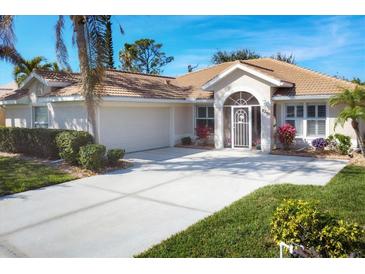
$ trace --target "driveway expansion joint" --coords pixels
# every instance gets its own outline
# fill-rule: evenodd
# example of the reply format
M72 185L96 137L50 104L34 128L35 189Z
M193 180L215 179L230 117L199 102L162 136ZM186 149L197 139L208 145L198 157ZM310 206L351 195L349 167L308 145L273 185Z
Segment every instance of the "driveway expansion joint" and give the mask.
M5 252L8 257L19 258L24 258L28 257L28 256L13 246L9 244L6 240L2 239L0 239L0 253L1 255L1 251Z

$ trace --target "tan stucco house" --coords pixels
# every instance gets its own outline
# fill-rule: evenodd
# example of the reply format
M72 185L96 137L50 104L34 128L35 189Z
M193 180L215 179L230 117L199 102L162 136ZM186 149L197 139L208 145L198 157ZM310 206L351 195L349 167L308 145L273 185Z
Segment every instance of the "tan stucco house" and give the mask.
M17 86L16 82L12 82L2 85L0 85L0 98L2 98L17 88ZM1 105L0 106L0 126L5 126L5 107Z
M101 98L96 111L97 125L96 140L110 148L115 147L125 148L129 152L168 146L173 146L186 136L195 137L195 129L199 126L209 126L214 134L214 143L216 148L253 149L259 144L263 152L270 152L276 142L275 133L276 127L288 122L297 128L297 145L307 145L314 138L327 136L333 133L335 120L341 107L331 108L327 100L334 94L341 92L343 88L355 88L353 83L341 80L294 65L268 58L243 61L229 62L206 68L177 77L158 76L107 69L104 81L104 90L99 90ZM80 89L79 74L60 73L36 70L29 76L21 87L6 94L0 98L0 103L6 110L6 126L62 128L81 130L89 130L86 111ZM342 128L337 126L336 131L350 136L356 146L356 138L349 123ZM365 126L361 123L361 130L364 135Z

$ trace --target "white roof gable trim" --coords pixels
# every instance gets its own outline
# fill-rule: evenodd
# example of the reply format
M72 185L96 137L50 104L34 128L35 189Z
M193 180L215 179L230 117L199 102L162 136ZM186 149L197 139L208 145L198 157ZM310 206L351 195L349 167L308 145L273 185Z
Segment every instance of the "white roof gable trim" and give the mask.
M274 86L279 87L293 87L293 84L285 81L280 80L260 72L246 65L242 64L234 64L207 82L202 86L202 89L207 90L212 86L237 69L243 70L244 71L257 77L270 83Z
M71 84L67 82L55 81L48 81L46 80L41 76L35 72L33 71L25 80L21 85L20 88L24 88L25 87L30 83L32 79L36 79L45 85L51 87L65 87Z

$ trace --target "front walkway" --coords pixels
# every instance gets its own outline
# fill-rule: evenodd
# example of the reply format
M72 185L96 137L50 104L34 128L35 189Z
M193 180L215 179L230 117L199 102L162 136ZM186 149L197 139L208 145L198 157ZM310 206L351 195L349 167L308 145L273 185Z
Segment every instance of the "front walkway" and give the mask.
M227 150L215 150L207 151L179 148L168 148L130 154L126 157L135 160L134 167L127 170L117 171L110 174L97 176L4 197L0 199L0 256L39 257L130 257L138 253L207 216L260 187L270 184L287 182L299 184L312 184L323 185L345 165L344 161L316 160L311 158L278 156Z

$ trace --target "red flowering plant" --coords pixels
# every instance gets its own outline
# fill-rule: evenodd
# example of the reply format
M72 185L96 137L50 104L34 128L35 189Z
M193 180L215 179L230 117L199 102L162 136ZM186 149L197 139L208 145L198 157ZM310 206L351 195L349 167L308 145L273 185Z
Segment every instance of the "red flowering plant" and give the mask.
M205 139L208 138L210 132L210 128L209 128L205 126L199 126L196 128L196 132L197 136L201 139Z
M289 149L290 145L292 145L294 142L295 137L296 133L296 130L292 125L288 124L284 124L283 126L279 127L278 132L278 136L280 141L283 145L284 149Z
M196 134L200 140L201 140L205 143L203 144L207 144L209 135L210 135L211 131L211 129L209 127L205 126L198 126L196 129Z

